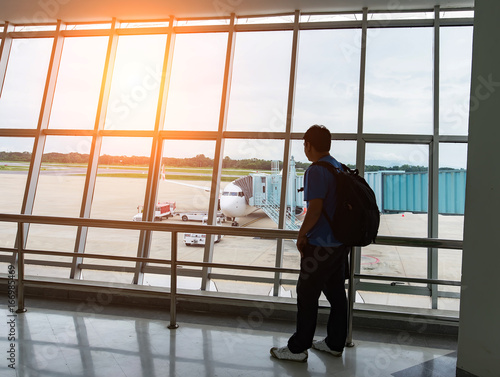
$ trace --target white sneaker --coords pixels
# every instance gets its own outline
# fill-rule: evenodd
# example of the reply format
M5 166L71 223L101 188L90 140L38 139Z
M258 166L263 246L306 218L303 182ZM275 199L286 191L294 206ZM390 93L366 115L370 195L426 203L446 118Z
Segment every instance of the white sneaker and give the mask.
M301 362L306 362L308 357L308 353L307 350L300 353L292 353L287 346L285 346L280 348L276 347L271 348L270 351L271 355L276 358L282 360L287 360Z
M322 351L327 352L334 356L339 357L341 357L343 352L341 350L340 352L338 351L331 350L326 343L325 339L324 339L320 341L313 341L312 348Z

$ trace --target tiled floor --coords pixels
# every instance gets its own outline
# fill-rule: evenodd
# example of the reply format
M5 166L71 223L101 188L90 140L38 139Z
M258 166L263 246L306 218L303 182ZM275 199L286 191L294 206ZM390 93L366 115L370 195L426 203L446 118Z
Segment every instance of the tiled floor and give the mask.
M126 307L96 306L29 299L27 312L10 318L6 305L1 305L0 351L9 358L10 343L7 338L10 330L9 319L15 319L15 351L10 361L3 355L0 360L0 376L36 376L61 377L65 376L116 377L193 376L335 376L376 377L383 376L406 377L455 377L456 351L456 337L370 329L354 329L355 347L346 349L342 358L336 358L310 349L308 363L298 363L273 359L268 352L271 347L285 344L294 327L294 323L282 321L262 321L262 316L250 315L246 318L202 313L178 313L179 329L168 330L168 316L158 311ZM324 327L318 327L317 338L324 336ZM9 362L15 363L15 370L8 368Z

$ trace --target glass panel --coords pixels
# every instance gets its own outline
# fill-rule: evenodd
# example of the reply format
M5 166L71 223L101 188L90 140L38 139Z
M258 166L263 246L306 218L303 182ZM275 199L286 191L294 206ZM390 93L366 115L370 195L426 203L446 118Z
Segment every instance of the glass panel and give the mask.
M422 295L402 294L394 293L383 293L372 290L357 290L356 302L362 302L368 304L375 304L387 306L400 306L414 308L431 309L431 300L429 297Z
M121 220L130 220L137 211L137 206L144 203L145 192L149 167L149 158L151 151L152 138L133 138L105 137L102 141L94 195L92 203L91 217Z
M439 238L463 240L464 217L467 157L467 144L441 143L439 153L439 234Z
M407 277L410 278L427 278L427 249L423 248L392 246L372 244L362 248L361 265L361 274L381 276ZM402 283L399 285L412 286L418 286L422 284L410 283Z
M330 154L334 157L339 161L349 166L355 167L356 161L356 141L344 141L332 140ZM293 140L291 143L291 155L295 158L298 173L305 172L310 163L305 155L304 151L303 140Z
M298 189L304 186L303 177L307 168L311 163L304 154L303 140L293 140L291 143L291 154L294 158L297 181L296 187L292 189L290 186L293 186L293 178L289 177L288 185L287 200L290 201L292 194L296 195L296 199L295 204L297 205L295 221L297 228L300 228L304 215L303 210L306 206L306 202L301 202L303 199L303 195L296 194L295 189ZM356 143L353 141L332 141L330 152L331 155L340 162L352 167L355 167L356 154Z
M186 236L184 233L179 233L177 241L178 248L177 252L178 261L203 262L204 247L200 246L187 246L184 241L193 238L189 232ZM177 289L185 289L200 290L201 286L201 268L195 267L183 267L178 270L177 285ZM153 241L151 247L151 258L164 259L170 259L171 251L171 232L153 232ZM146 273L144 277L144 285L158 286L165 287L170 287L171 279L170 275L153 273ZM151 264L152 267L165 267L165 265Z
M70 24L66 25L66 30L82 30L101 29L110 29L111 27L111 23L94 23L92 24Z
M34 215L48 216L79 217L83 194L91 142L91 137L48 136L46 140L33 210ZM28 248L40 250L52 250L70 252L74 250L77 228L73 227L38 224L31 224L28 236ZM39 276L69 277L69 269L43 266L30 266L26 273ZM55 256L29 255L28 259L61 262L71 262L71 258Z
M194 20L178 20L176 27L177 26L194 26L215 25L229 25L230 21L229 18L222 18L220 19L216 19Z
M227 43L227 33L219 34L183 34L176 36L174 56L169 89L164 129L183 130L217 130L220 112L221 98Z
M218 263L244 265L268 267L274 266L276 256L276 240L257 237L246 237L224 236L215 246L213 258L213 263ZM257 271L247 271L232 269L222 269L214 268L211 274L220 274L229 275L229 277L223 278L214 278L213 281L218 292L261 295L265 296L269 295L272 291L273 286L272 282L265 283L261 282L258 283L245 281L242 277L274 279L274 273ZM230 280L233 275L235 280ZM294 244L290 240L286 242Z
M470 11L446 11L440 12L440 18L473 18L474 16L474 11L472 10Z
M282 264L282 268L289 268L299 270L300 268L300 254L297 249L296 243L291 240L284 240L284 246ZM298 279L298 273L282 273L282 279L285 280L289 279L291 281L290 285L285 283L281 285L281 289L278 296L285 297L291 297L296 298L296 283Z
M46 81L53 40L48 38L40 38L38 39L17 39L13 40L3 89L1 94L0 103L0 128L37 128L42 98Z
M294 15L287 15L283 16L279 16L257 17L252 17L244 18L246 17L237 18L236 21L237 24L257 24L280 23L293 23L294 21Z
M175 202L175 211L179 216L180 221L183 216L192 212L200 212L207 213L209 208L210 191L215 150L215 141L179 140L165 140L163 147L162 169L161 171L157 198L158 202ZM201 222L202 218L198 218L195 220Z
M106 255L135 257L137 256L138 244L140 232L133 230L110 229L100 228L89 228L85 248L86 253ZM82 271L82 279L86 280L103 281L113 283L131 283L133 274L132 271L135 266L134 262L112 260L100 259L84 258L82 263L100 266L114 266L120 268L122 271L102 271L95 269L89 269L87 268Z
M368 21L372 20L387 21L387 24L389 24L391 20L399 20L422 19L434 19L434 12L402 12L400 13L374 13L368 14ZM381 25L384 22L380 22Z
M17 32L39 31L51 31L56 30L57 26L58 25L52 24L54 25L18 25L14 26L14 31Z
M333 133L348 132L356 132L358 117L360 57L360 49L354 46L359 46L361 35L360 30L335 30L301 31L300 39L293 128L295 132L306 131L312 123L327 125Z
M48 136L46 140L42 161L41 169L34 203L33 214L38 215L47 216L79 217L81 206L87 169L91 145L92 141L91 137L53 136Z
M28 233L27 248L30 249L52 251L73 252L75 245L77 227L60 226L40 224L31 224ZM28 254L25 258L26 265L25 270L26 275L65 278L69 277L70 267L54 267L34 265L29 265L29 260L62 263L71 263L72 258L52 255L44 255Z
M414 278L427 278L427 249L423 248L379 245L377 244L372 244L361 249L360 274L379 276L388 276ZM425 294L426 285L412 282L404 282L385 280L370 280L368 277L360 280L361 286L358 287L356 302L361 302L369 304L422 308L431 308L431 301L430 297L424 295L412 294L411 289L420 289L422 294ZM398 290L403 293L391 293ZM407 293L401 289L409 289ZM409 229L413 224L408 224Z
M432 134L433 108L433 30L429 28L415 28L411 29L393 28L389 29L369 29L367 37L366 80L365 93L364 132L369 133L428 134Z
M131 220L136 213L138 205L143 205L149 167L149 158L151 151L152 138L132 138L104 137L102 143L94 195L92 203L91 218L102 218L118 220ZM89 228L86 242L85 251L91 253L131 256L136 257L140 231L98 228ZM87 280L100 280L110 282L121 282L130 283L132 276L131 269L136 266L134 262L119 261L97 260L86 258L83 262L105 266L118 266L125 269L121 272L100 271L87 269L83 271L83 278Z
M290 198L293 192L296 197L296 207L294 222L296 227L288 226L292 222L287 222L287 228L300 229L305 214L304 209L306 204L303 200L303 195L298 195L295 190L303 186L303 178L305 171L311 162L307 158L304 153L303 140L293 140L291 143L291 154L294 158L297 181L293 188L293 174L290 175L288 183L287 202L294 203ZM356 143L353 141L332 141L330 152L337 160L350 166L354 166L356 158ZM284 244L283 267L290 268L299 269L300 265L300 255L296 247L296 243L290 240L286 240ZM282 284L283 289L280 293L281 296L290 297L296 297L296 293L295 286L290 284ZM283 274L283 279L297 280L297 274Z
M461 281L462 275L462 257L463 253L462 250L458 250L438 249L438 279L457 281ZM460 310L460 287L439 285L439 290L441 293L452 297L438 297L438 309L455 310Z
M177 140L165 140L163 146L162 169L161 168L158 190L157 202L165 206L165 213L170 211L172 216L168 215L158 219L172 223L201 225L208 215L215 146L215 141ZM188 233L180 233L178 240L178 259L202 262L203 248L189 248L185 243L205 241L200 237ZM153 232L152 237L150 256L154 258L170 259L171 232ZM146 274L145 284L164 286L170 286L170 276L151 274ZM199 277L182 276L179 280L179 288L192 289L200 289L201 281ZM225 223L225 219L221 217L221 223ZM141 217L137 213L136 218Z
M220 202L222 212L229 218L241 226L277 228L281 187L281 172L283 153L283 140L254 139L242 140L232 139L225 141L223 168L232 176L231 181L224 186ZM277 161L276 171L272 171L272 161Z
M365 178L375 192L377 199L377 203L381 212L381 220L378 234L388 236L427 237L428 179L428 146L419 145L373 144L366 144L366 155Z
M475 109L479 104L480 100L485 98L476 96L470 98L471 65L472 63L472 39L473 27L448 27L440 29L440 134L468 135L469 108L470 102ZM488 90L485 90L486 96L490 94Z
M166 39L166 35L142 35L140 36L121 36L119 40L106 119L105 129L136 130L154 130L162 71Z
M29 138L9 138L5 137L0 139L0 212L7 213L20 214L22 205L33 146L33 139ZM14 247L17 230L17 223L12 223L0 222L0 247Z
M351 13L353 14L321 15L302 15L299 22L319 22L340 21L351 21L362 20L363 16L361 13Z
M92 37L88 38L65 38L62 56L49 124L49 128L84 129L93 129L95 124L95 118L97 110L108 40L108 37Z
M161 27L166 27L170 26L168 21L163 21L165 22L124 22L120 23L120 28L125 28L129 29L136 28L140 28Z
M233 72L228 115L227 130L263 131L283 131L285 126L288 93L292 32L285 32L266 32L238 33L236 37Z

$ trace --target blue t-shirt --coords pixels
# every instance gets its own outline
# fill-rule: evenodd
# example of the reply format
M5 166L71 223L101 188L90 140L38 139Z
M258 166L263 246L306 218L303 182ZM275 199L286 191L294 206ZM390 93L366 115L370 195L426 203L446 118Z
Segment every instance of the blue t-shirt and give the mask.
M323 199L323 206L328 214L332 214L335 210L336 206L336 184L334 175L324 167L311 165L306 171L304 179L304 200L308 202L313 199ZM334 238L334 237L327 219L322 213L316 224L307 234L309 244L318 246L329 247L336 247L343 244ZM334 166L341 169L341 165L333 156L328 155L321 158L319 161L325 161L330 163Z

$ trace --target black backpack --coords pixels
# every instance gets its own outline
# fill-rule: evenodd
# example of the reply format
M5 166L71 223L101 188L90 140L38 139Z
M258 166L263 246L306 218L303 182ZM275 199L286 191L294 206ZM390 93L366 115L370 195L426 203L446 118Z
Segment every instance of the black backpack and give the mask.
M318 161L312 164L325 167L335 176L336 181L337 203L335 212L330 216L326 212L325 208L322 209L323 215L327 218L335 238L339 241L348 246L366 246L375 241L378 231L380 220L380 213L376 202L376 198L374 192L364 179L360 176L357 169L353 170L342 164L343 171L335 167L331 164L325 161Z

